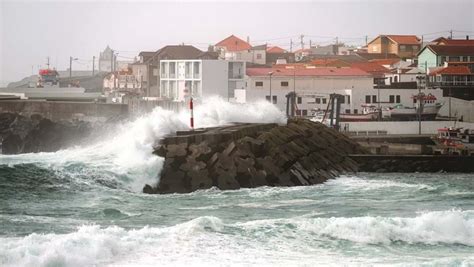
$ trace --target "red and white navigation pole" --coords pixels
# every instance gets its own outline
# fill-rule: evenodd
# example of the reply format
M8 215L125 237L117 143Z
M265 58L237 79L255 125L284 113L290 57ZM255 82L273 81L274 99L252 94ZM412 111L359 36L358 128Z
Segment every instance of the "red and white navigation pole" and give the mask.
M193 131L194 131L194 119L193 104L193 99L194 98L190 97L190 101L189 105L190 109L190 126Z

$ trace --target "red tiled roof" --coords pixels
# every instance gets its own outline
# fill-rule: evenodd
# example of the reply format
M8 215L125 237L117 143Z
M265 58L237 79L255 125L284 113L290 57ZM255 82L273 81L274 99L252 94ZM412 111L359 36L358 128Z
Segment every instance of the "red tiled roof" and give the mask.
M395 54L391 53L374 53L360 52L356 52L357 55L367 60L380 59L400 59L400 57Z
M288 63L286 64L275 64L271 67L275 68L280 69L284 68L282 69L288 68L286 69L303 68L308 68L306 67L311 66L311 64L303 63Z
M450 66L442 68L436 70L429 74L432 75L440 75L444 74L459 75L467 75L471 74L470 69L466 66Z
M391 58L387 59L373 59L368 61L371 62L381 65L392 65L397 63L401 61L401 59L394 58Z
M415 35L386 35L386 37L390 38L390 39L399 44L417 45L420 44L420 39Z
M287 51L277 46L273 46L268 48L267 48L266 52L269 53L284 53Z
M451 56L474 56L474 46L449 45L429 45L425 47L431 50L436 54L438 55Z
M315 59L311 61L311 65L318 66L324 66L341 67L349 67L350 65L350 64L342 60L334 58L328 58L324 59Z
M246 74L249 76L268 76L269 72L273 72L273 76L283 77L288 76L350 76L370 76L370 74L359 69L355 68L344 68L322 67L317 67L313 68L297 68L293 69L283 68L279 69L271 68L247 68Z
M233 52L238 51L248 50L252 48L250 44L243 40L233 35L232 35L217 43L215 46L220 47L225 47L227 51Z
M444 45L461 46L474 46L474 40L458 39L449 39L442 37L434 40L432 41L434 42L438 45Z
M359 63L352 63L350 67L357 68L366 72L374 75L381 76L386 73L390 73L389 69L386 68L379 64L371 62L363 62Z

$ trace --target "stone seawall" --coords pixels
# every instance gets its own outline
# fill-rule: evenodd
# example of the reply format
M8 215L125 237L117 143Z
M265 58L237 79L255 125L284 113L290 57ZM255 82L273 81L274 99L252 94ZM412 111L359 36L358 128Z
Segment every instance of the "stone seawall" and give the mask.
M128 106L124 104L110 104L102 103L80 102L43 101L33 100L9 100L7 101L0 101L0 112L7 113L16 113L28 117L34 115L39 115L44 118L54 121L75 119L87 121L105 121L114 117L128 117Z
M460 156L438 155L351 155L351 158L356 161L359 166L359 171L368 172L438 172L442 171L449 172L474 172L474 156Z
M143 190L146 193L184 193L216 186L222 190L229 189L249 188L261 186L296 186L318 184L345 172L357 172L357 164L347 155L352 154L366 153L359 145L342 134L321 124L301 119L289 121L287 125L281 126L274 124L243 124L185 132L179 132L174 136L166 137L155 149L155 154L164 157L165 161L157 186L146 185Z

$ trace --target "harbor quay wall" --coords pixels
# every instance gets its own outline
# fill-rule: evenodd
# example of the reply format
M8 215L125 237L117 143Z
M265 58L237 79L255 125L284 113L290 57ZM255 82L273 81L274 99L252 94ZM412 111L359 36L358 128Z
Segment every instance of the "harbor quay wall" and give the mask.
M36 114L53 121L78 119L84 121L104 121L110 118L120 116L128 116L128 105L124 104L112 104L89 102L50 101L20 100L8 100L4 101L0 101L0 113L17 113L23 116L30 116Z
M415 135L419 133L419 126L418 121L374 121L372 122L341 122L341 129L345 128L348 134L353 135L361 135L359 136L368 135ZM474 123L466 122L444 121L422 121L421 126L421 134L432 135L436 135L438 129L446 127L459 127L471 129L474 129Z
M439 155L350 155L351 159L357 162L360 171L365 172L438 172L442 171L449 172L474 172L474 156L461 156Z
M145 185L143 192L148 193L186 193L201 189L216 187L222 190L245 188L251 188L261 186L297 186L317 184L322 183L341 174L356 172L358 168L356 162L350 158L349 154L362 154L366 152L361 146L344 135L322 124L303 119L293 119L288 121L287 125L267 124L238 124L221 127L179 132L175 135L164 138L155 148L155 154L164 157L164 164L160 175L159 182L155 185Z

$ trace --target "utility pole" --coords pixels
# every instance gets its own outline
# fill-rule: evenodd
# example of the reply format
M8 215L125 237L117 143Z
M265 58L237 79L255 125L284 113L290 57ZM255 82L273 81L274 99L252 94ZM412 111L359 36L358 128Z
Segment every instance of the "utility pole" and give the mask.
M338 44L338 37L336 35L335 40L336 47Z
M418 111L419 129L419 134L420 136L422 131L421 128L421 121L423 105L423 101L421 93L421 86L419 86L419 91L417 99L418 99ZM425 91L428 87L428 83L427 66L427 61L425 61L425 87L424 85Z
M292 52L293 48L293 43L291 38L290 40L290 54Z
M450 39L453 39L453 30L448 31L450 32Z
M302 51L304 48L304 36L302 33L300 36L300 42Z
M312 44L312 40L309 40L309 47L311 50Z
M92 76L96 75L95 74L95 56L93 56L92 69Z
M113 66L114 54L114 50L111 50L111 68L110 69L112 73L113 71Z
M72 60L73 60L72 56L70 56L70 60L69 73L69 78L73 77L72 76Z
M48 55L47 60L47 68L49 71L50 67L50 58Z
M366 35L365 38L365 44L367 47L368 43L368 35Z

